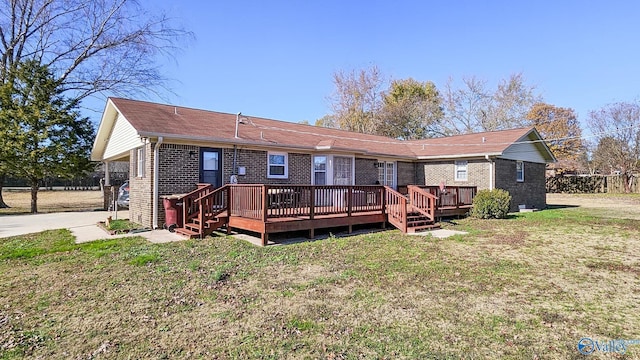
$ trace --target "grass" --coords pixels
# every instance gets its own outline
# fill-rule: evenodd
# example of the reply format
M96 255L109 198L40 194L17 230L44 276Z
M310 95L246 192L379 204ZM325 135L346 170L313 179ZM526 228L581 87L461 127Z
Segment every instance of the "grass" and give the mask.
M91 191L39 190L38 195L38 212L42 213L93 210L103 208L103 196L101 191ZM4 209L0 209L0 215L22 214L26 214L30 213L30 209L31 195L29 190L8 190L4 189L2 194L4 201L12 208Z
M66 229L0 240L0 338L0 359L35 358L232 358L279 359L316 358L337 359L376 358L505 358L509 359L536 358L555 359L580 358L576 345L583 336L601 340L640 338L640 316L637 311L640 265L636 250L640 244L639 221L608 218L582 208L557 208L539 212L513 215L507 220L460 220L451 228L472 230L469 235L443 239L403 235L395 230L348 237L331 237L326 240L260 248L233 238L217 237L166 244L151 244L137 237L77 244ZM640 358L640 345L628 347L625 358Z
M106 228L109 230L127 230L136 229L140 227L140 225L125 219L115 219L117 220L112 220L109 222L109 226Z

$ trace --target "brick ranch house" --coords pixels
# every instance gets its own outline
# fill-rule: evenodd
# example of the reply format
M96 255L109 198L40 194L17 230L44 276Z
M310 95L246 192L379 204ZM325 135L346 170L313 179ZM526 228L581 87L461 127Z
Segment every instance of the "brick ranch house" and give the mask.
M216 187L235 182L242 184L383 185L402 191L411 185L476 186L480 189L502 188L512 195L511 211L517 211L519 204L540 209L546 207L545 165L556 160L534 127L421 140L409 141L242 115L216 112L119 98L108 98L92 150L91 160L105 162L106 168L111 161L130 161L130 220L155 228L163 226L164 214L161 196L192 191L198 183L209 183Z

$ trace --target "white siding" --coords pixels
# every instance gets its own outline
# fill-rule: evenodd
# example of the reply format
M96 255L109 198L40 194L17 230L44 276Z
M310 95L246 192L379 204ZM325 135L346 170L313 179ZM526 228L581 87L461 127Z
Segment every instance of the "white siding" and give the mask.
M517 160L538 163L546 163L545 159L538 148L534 143L515 143L508 147L500 157L506 159L513 160Z
M118 115L104 153L103 158L108 159L112 157L117 157L128 153L128 151L143 145L143 143L133 126L120 114Z

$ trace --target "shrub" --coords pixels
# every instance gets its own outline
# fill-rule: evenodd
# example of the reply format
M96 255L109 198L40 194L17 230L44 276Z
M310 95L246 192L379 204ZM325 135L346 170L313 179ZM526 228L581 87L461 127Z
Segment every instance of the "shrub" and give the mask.
M492 190L479 190L473 201L473 207L471 213L472 216L483 219L487 219L494 218L498 219L506 217L510 207L511 196L506 190L500 189L496 189Z

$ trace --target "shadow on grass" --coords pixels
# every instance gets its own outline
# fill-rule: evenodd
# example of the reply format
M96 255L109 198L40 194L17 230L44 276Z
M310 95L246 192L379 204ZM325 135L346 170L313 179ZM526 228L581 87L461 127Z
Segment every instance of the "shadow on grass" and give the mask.
M548 204L546 208L543 210L550 210L561 209L574 208L581 207L578 205L560 204Z

